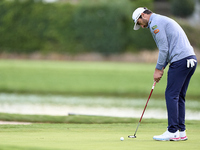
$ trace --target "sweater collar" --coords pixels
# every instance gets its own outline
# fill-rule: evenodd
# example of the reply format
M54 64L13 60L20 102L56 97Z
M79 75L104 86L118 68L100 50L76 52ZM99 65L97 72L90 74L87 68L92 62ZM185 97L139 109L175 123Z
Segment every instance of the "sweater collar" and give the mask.
M150 28L151 23L156 14L154 13L152 13L149 20L148 24L148 28Z

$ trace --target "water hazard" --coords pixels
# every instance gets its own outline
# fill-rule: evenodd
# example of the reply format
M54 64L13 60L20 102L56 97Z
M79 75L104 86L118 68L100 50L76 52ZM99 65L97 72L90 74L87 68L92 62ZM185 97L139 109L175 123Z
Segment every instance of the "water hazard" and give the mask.
M124 117L128 117L139 118L140 117L146 103L147 99L120 98L112 97L114 98L100 97L78 97L47 95L43 96L39 95L30 95L10 94L0 93L0 112L4 113L27 114L51 115L58 115L63 116L71 114L80 115L90 115L107 116ZM148 106L144 115L144 117L149 118L158 118L160 119L167 118L167 114L165 104L165 100L150 99ZM191 120L200 120L200 102L192 100L187 100L186 105L186 119Z

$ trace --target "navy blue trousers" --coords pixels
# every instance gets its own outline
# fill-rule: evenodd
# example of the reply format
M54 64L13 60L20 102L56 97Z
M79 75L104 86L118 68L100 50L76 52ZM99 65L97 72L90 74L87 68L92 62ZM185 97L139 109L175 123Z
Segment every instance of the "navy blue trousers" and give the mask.
M195 66L191 67L191 65L188 69L187 64L187 59L195 59L196 61L196 56L190 56L188 57L172 63L169 67L167 81L167 85L165 93L166 104L167 108L168 116L168 131L173 133L177 131L178 130L183 131L186 129L185 126L185 99L186 93L190 80L192 76L195 71L197 64L197 62L195 62Z

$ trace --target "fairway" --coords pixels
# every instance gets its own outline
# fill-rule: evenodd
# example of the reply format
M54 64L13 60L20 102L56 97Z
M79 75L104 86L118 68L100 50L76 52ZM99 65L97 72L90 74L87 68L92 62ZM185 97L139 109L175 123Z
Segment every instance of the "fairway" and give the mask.
M0 74L1 78L0 87L1 92L8 93L36 94L68 95L101 96L129 97L133 97L146 98L150 91L151 87L153 83L153 75L155 67L155 64L139 63L105 62L76 62L54 61L42 61L20 60L0 60ZM195 99L199 100L200 95L199 91L200 75L200 70L198 66L194 75L191 80L187 95L188 98ZM168 66L161 81L157 85L154 93L154 97L163 98L166 85L167 73Z
M123 150L127 149L138 150L146 150L144 149L152 150L159 149L163 150L176 149L186 150L190 149L195 150L199 149L200 143L199 144L200 122L198 121L187 121L186 125L188 129L187 133L189 140L185 141L171 142L172 141L159 142L152 139L153 135L160 134L166 129L166 122L157 120L157 121L148 120L148 122L141 123L141 125L137 133L137 139L129 139L127 136L134 133L137 123L131 124L120 123L118 124L42 124L20 125L0 125L0 149L3 150L68 150ZM120 141L120 137L125 137L124 141Z

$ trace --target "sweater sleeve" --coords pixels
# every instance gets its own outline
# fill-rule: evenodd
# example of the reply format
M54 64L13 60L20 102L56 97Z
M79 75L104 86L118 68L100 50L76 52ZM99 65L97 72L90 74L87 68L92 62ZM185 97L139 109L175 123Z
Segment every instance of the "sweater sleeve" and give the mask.
M162 25L152 25L151 32L158 48L159 50L159 54L156 66L157 69L162 70L163 66L165 68L168 63L167 61L168 53L168 42L166 32L165 25L161 24Z

